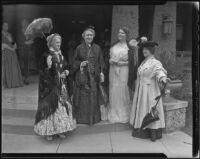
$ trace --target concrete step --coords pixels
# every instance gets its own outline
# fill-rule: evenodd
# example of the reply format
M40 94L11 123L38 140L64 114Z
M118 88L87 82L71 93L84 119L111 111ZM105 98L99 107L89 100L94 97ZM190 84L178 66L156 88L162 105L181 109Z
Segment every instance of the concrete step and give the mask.
M17 88L5 89L2 90L2 103L11 103L15 104L20 103L33 104L37 104L38 100L38 83L31 83L30 85Z
M21 118L13 117L4 117L2 120L2 133L12 134L27 135L36 135L34 131L34 119ZM114 132L118 131L131 130L131 128L130 124L110 123L107 121L103 121L95 125L91 126L84 124L77 124L76 132L77 132L83 135L84 134L92 134L110 132Z
M33 111L37 110L38 104L36 103L32 104L28 103L15 103L11 102L13 103L9 102L4 102L6 101L2 102L2 108L5 109L21 110L33 110Z
M31 105L37 104L38 100L38 96L37 95L31 96L24 95L20 94L15 95L15 94L12 95L4 94L2 96L2 103L6 103L21 104L33 104Z
M10 117L18 117L27 118L31 119L35 117L36 111L37 110L32 110L24 109L26 110L20 109L9 109L3 108L2 111L2 116L5 117L5 116Z

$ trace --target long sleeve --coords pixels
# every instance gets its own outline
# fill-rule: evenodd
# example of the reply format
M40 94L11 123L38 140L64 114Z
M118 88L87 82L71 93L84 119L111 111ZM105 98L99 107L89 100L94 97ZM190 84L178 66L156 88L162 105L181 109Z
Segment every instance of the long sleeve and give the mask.
M161 81L159 80L163 77L166 77L167 76L167 72L163 67L160 61L156 60L156 61L153 67L152 77L156 77L157 81Z

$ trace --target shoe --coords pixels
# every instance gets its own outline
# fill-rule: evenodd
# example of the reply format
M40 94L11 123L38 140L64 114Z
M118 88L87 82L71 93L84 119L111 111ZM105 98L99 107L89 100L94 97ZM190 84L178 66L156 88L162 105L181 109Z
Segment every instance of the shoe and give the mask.
M63 139L67 137L63 134L59 134L58 136Z
M150 135L152 143L153 142L155 142L157 138L156 134L156 130L150 130Z
M52 136L48 136L45 138L49 141L52 141L53 139L53 137Z

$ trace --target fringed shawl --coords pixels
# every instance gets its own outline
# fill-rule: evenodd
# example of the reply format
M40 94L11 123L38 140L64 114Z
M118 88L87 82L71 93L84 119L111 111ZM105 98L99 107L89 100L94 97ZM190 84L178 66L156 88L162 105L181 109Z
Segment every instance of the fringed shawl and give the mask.
M47 61L47 56L50 55L49 53L45 53L42 57L39 63L40 68L39 86L39 90L38 105L38 109L35 118L35 124L36 124L42 120L47 119L50 115L54 113L58 107L58 101L60 94L60 88L58 75L55 66L54 68L54 64L50 69L47 68L47 64L46 59Z

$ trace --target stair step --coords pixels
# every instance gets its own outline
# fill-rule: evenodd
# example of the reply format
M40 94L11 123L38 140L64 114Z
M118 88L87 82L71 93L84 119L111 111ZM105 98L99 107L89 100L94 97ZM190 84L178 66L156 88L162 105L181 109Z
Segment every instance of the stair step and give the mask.
M23 117L9 116L3 116L2 119L2 124L5 125L14 125L25 126L29 126L34 125L35 118L34 117L30 118ZM100 125L107 125L114 124L107 121L102 121L96 124L95 125L95 126ZM86 124L76 124L79 126L89 126Z
M37 104L38 100L38 96L27 96L19 95L21 96L17 95L19 96L15 95L4 95L3 93L2 98L2 102L5 103L11 103L15 104L19 103L24 104Z
M131 130L131 128L130 124L111 123L107 122L101 122L97 124L95 124L92 126L91 126L84 124L77 124L77 127L75 133L84 135L85 134L93 134L109 132L114 132L118 131ZM4 120L4 124L2 124L2 133L12 134L29 135L36 135L34 131L34 126L32 121L30 120L26 122L23 122L23 124L18 124L16 123L12 124L11 122L13 122L8 120L8 119L6 120ZM15 119L18 121L23 120L21 119ZM15 125L13 124L17 124Z
M9 109L3 108L2 111L2 116L6 117L4 116L11 117L18 117L27 118L31 119L35 117L36 111L37 110L30 110L16 109Z
M11 125L26 126L33 126L34 124L34 117L30 118L20 117L7 116L3 116L2 119L2 124L5 125Z
M15 103L5 102L6 101L2 102L2 108L6 109L10 109L23 110L35 110L33 111L37 110L38 104L23 103Z

